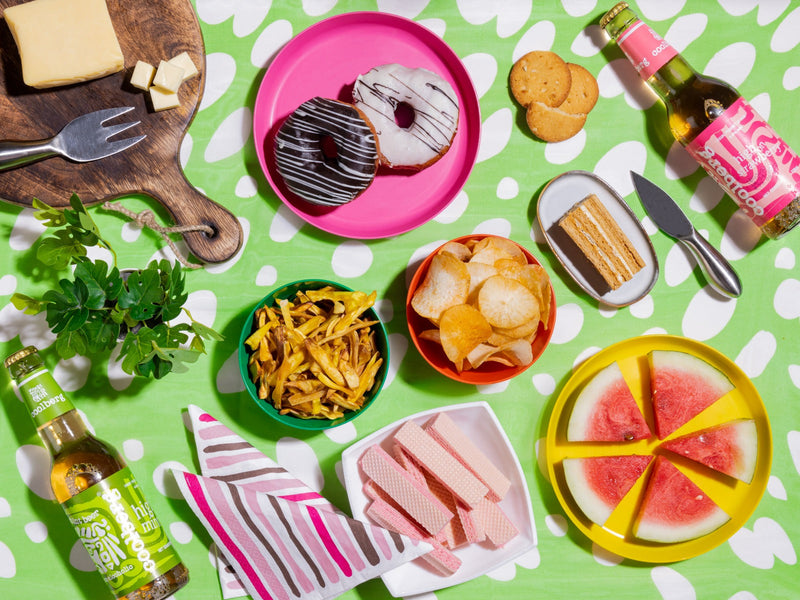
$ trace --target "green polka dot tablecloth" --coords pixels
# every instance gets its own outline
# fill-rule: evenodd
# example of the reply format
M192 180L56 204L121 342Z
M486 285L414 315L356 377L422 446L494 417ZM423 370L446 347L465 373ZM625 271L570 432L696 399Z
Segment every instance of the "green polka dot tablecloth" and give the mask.
M228 574L218 574L215 548L170 478L170 468L198 471L184 409L197 404L342 508L350 510L340 475L341 453L351 444L398 419L425 410L464 402L487 401L506 430L527 479L539 542L534 550L467 583L426 594L425 599L554 598L771 600L798 597L800 469L800 231L768 242L661 128L665 112L615 45L608 43L597 21L612 4L586 0L504 0L305 0L301 1L195 0L194 4L206 46L206 83L202 101L182 145L180 159L189 182L236 214L244 234L242 249L229 261L186 274L191 314L226 335L186 371L153 382L125 376L112 356L58 361L44 317L23 315L8 301L14 292L36 295L54 283L53 275L36 268L31 249L43 230L29 209L1 203L0 349L4 357L25 344L38 345L56 377L100 437L112 442L129 462L192 575L190 583L175 596L180 599L221 599ZM674 334L703 342L729 357L750 377L763 399L772 429L774 455L765 492L749 520L724 543L694 558L663 565L626 560L592 543L568 519L549 482L542 452L551 410L561 389L581 362L616 342L652 333ZM310 225L283 204L260 169L253 137L253 113L259 86L274 56L291 38L322 19L354 11L379 11L403 16L427 28L453 49L470 75L480 104L480 143L474 168L460 191L435 217L408 232L381 239L343 238ZM245 394L235 358L241 326L252 306L275 286L304 277L333 279L353 288L377 292L379 311L389 331L391 351L388 380L375 406L351 423L324 433L305 433L270 422ZM500 234L523 244L544 264L552 279L559 309L551 343L533 367L508 382L487 386L463 385L445 378L427 365L409 339L404 308L408 281L420 259L443 241L474 232ZM800 71L800 8L788 0L719 0L715 2L639 0L633 8L696 68L733 84L795 149L800 149L800 124L796 117ZM48 489L46 454L4 374L4 414L0 422L0 591L4 598L106 598L108 593ZM593 171L615 188L642 222L659 258L660 274L652 292L626 308L614 309L591 299L570 279L547 245L536 221L536 200L547 181L568 170ZM582 132L565 142L549 144L533 139L508 89L508 73L515 60L530 50L552 50L594 73L601 95ZM629 178L630 170L645 174L678 200L694 224L737 269L745 290L739 299L723 299L711 290L693 259L647 219ZM120 255L120 266L140 265L152 258L175 256L159 236L98 208L91 212ZM344 594L344 598L390 598L384 583L374 579ZM166 214L143 196L122 199L131 210L155 209L162 220Z

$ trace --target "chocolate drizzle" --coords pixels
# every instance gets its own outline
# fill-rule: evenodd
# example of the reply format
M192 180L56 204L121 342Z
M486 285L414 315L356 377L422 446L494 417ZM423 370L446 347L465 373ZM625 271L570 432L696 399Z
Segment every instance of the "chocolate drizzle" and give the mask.
M277 169L289 189L298 196L316 205L337 206L351 201L369 186L376 172L378 155L375 137L369 124L353 106L334 100L316 97L305 102L288 117L277 133L274 149ZM331 138L336 149L335 157L326 156L321 144L325 138Z

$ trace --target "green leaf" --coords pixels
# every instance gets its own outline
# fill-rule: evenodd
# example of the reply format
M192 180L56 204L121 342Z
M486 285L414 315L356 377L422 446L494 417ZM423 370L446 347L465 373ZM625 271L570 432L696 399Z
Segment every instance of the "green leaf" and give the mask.
M58 354L63 359L67 359L71 358L77 354L84 356L88 353L89 345L86 333L82 330L65 330L60 332L57 337L55 346Z
M163 320L169 321L177 317L181 312L182 308L188 297L188 293L184 293L185 279L184 274L179 263L175 263L174 269L168 260L162 260L158 265L161 275L165 296L164 305L161 316Z
M54 208L37 198L33 198L32 203L33 208L37 210L34 211L34 217L38 220L43 221L43 224L47 227L58 227L63 226L66 222L65 216L61 210Z
M86 322L81 330L87 335L89 351L93 354L108 350L112 350L115 346L120 332L120 325L111 320L108 312L91 312L88 317Z
M118 297L118 303L121 308L128 309L128 314L137 321L147 321L158 315L161 309L160 305L164 294L161 288L161 281L158 271L148 268L143 270L131 272Z
M20 293L14 293L10 299L11 303L19 310L29 315L34 315L44 311L48 303Z
M143 327L136 333L129 332L126 336L120 350L121 367L125 373L132 374L136 374L139 363L143 362L153 351L153 343L155 340L155 336L151 328Z
M85 283L79 279L74 282L66 279L58 281L62 291L49 290L44 294L43 299L48 302L46 318L52 332L57 334L63 330L72 331L79 329L86 321L89 315L89 309L84 305L88 298L88 290Z
M195 362L201 354L192 344L188 349L183 346L189 339L191 328L188 324L182 323L171 327L165 323L161 323L152 328L143 327L137 332L128 334L121 348L120 357L122 361L122 367L124 371L158 379L173 371L182 372L186 370L186 364Z
M117 268L113 266L109 272L109 265L101 260L94 261L82 260L76 265L74 276L76 280L80 279L85 283L88 291L88 298L85 304L88 308L98 310L104 308L106 304L114 302L118 297L123 285L122 279Z
M67 268L69 264L77 259L86 255L86 249L84 244L72 234L70 230L65 229L57 231L52 235L42 239L39 244L36 254L37 258L44 264L58 270L63 270Z
M224 336L215 330L199 322L192 319L191 327L194 333L201 338L216 341L224 341Z

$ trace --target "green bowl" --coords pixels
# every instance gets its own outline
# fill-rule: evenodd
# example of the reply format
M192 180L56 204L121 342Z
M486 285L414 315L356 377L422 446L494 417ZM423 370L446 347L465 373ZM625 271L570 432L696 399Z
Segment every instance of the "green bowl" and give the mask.
M250 352L244 341L254 332L253 325L256 311L264 305L273 306L279 299L293 299L298 291L314 290L329 286L341 291L354 291L338 282L319 279L309 279L296 281L275 289L257 303L244 322L239 342L238 355L240 375L247 391L258 407L272 418L288 426L303 430L318 431L338 426L351 421L368 409L375 401L381 390L385 381L389 362L389 349L388 336L384 326L373 307L366 310L363 316L369 320L374 320L378 323L372 326L376 334L375 341L383 361L377 373L372 387L365 395L364 404L360 410L346 412L344 417L335 420L325 419L304 419L290 415L281 415L269 400L263 400L258 397L257 389L250 377L248 366Z

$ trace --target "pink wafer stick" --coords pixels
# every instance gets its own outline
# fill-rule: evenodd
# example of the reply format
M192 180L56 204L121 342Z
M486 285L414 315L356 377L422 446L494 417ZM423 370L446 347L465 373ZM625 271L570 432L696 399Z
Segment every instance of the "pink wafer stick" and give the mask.
M361 456L359 463L364 473L416 522L432 535L438 534L454 515L443 503L432 494L424 484L418 481L398 464L387 452L377 445L373 445Z
M484 541L486 537L482 522L476 519L474 513L475 509L471 509L460 503L457 503L456 512L457 518L463 529L467 542L471 543L475 543Z
M398 463L416 479L427 486L428 483L424 472L417 462L412 458L410 454L403 449L403 447L398 444L394 444L393 449L394 456Z
M433 546L433 550L420 557L445 576L455 573L461 564L461 560L428 535L415 523L411 521L389 504L380 499L376 499L368 507L366 511L367 516L374 520L378 525L411 538L428 542Z
M421 428L415 421L408 420L394 435L394 440L408 452L426 471L434 476L460 500L470 507L474 507L488 493L488 488L482 483L465 467Z
M478 506L474 509L473 514L475 520L481 523L486 534L486 538L496 547L500 547L515 537L518 533L517 529L498 505L487 498L481 501Z
M397 462L418 480L424 483L430 490L449 510L455 514L457 501L451 492L435 478L426 474L411 456L399 445L395 443L393 450ZM449 548L455 548L467 542L458 518L454 517L447 524L434 538Z
M442 412L429 421L425 426L425 431L447 450L490 489L490 499L498 501L504 497L510 487L511 482L452 420L446 413Z

